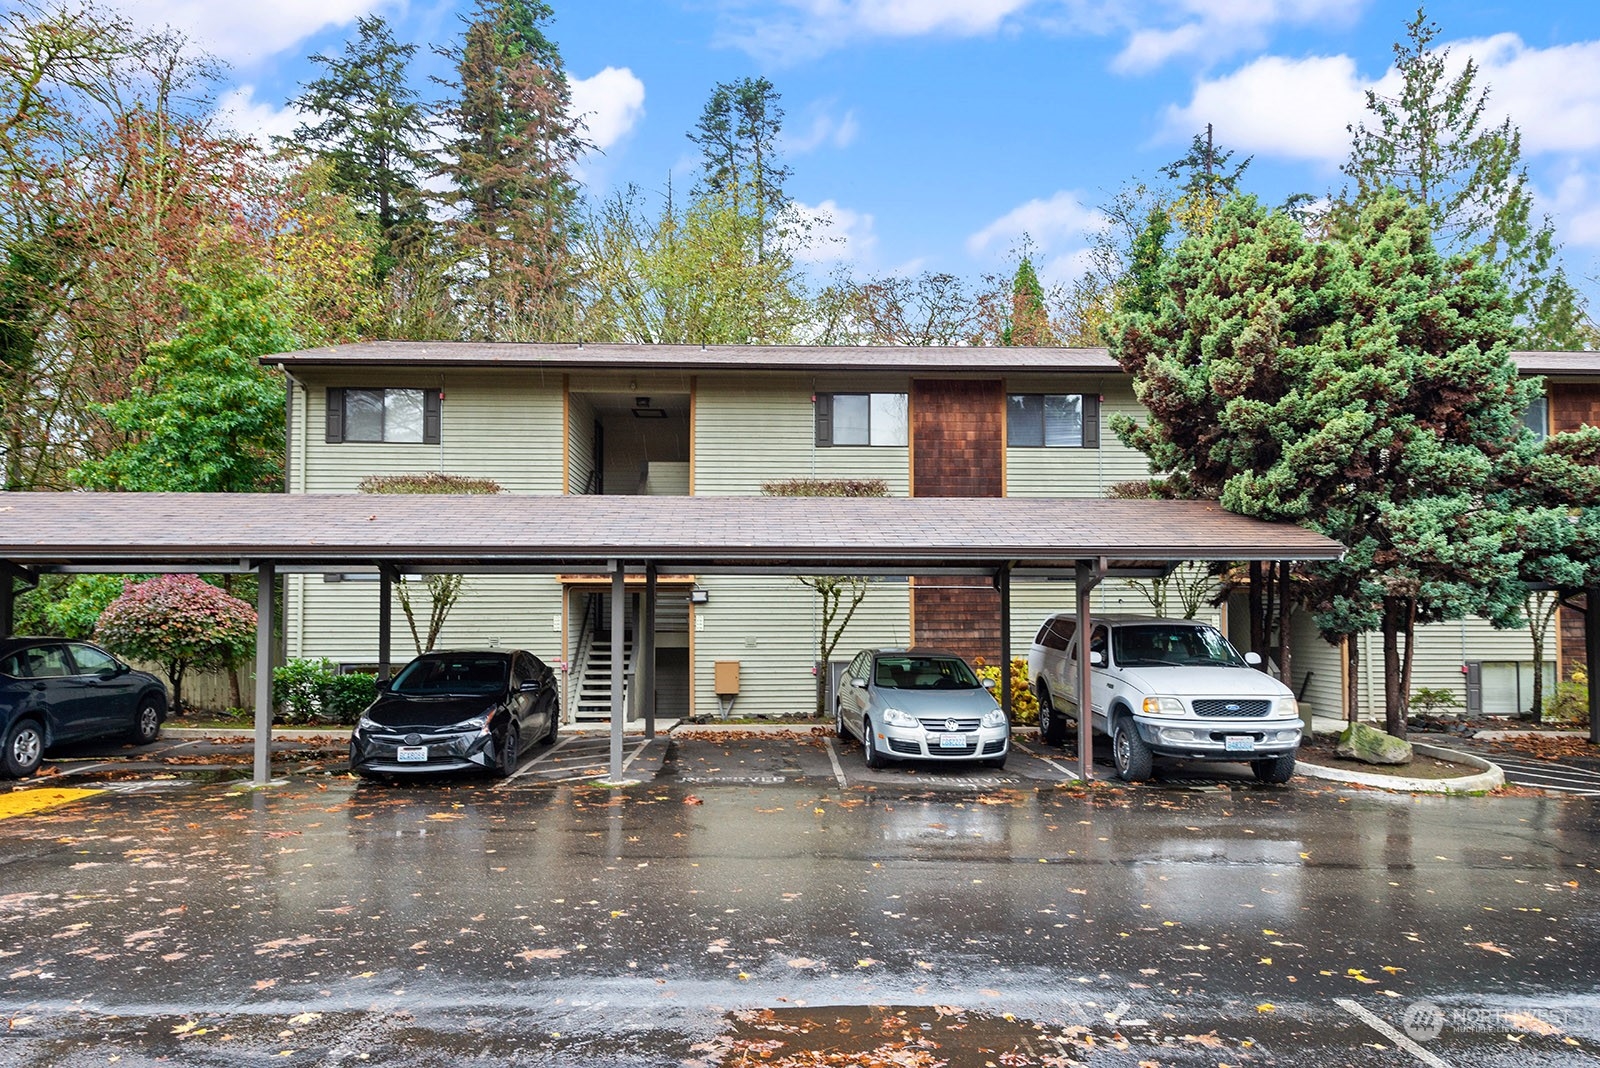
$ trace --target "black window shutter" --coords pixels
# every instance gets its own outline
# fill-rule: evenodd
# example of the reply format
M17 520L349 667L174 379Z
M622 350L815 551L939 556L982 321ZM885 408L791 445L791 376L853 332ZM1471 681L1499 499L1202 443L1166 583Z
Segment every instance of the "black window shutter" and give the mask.
M1096 395L1083 395L1082 404L1082 442L1084 448L1100 448L1100 397Z
M326 443L338 443L343 441L343 409L344 389L331 387L326 390Z
M424 444L437 444L441 441L442 399L441 391L433 390L427 390L424 394L425 405L424 412Z
M833 398L831 394L821 393L815 395L814 407L815 419L815 433L816 445L820 447L831 447L833 443L832 424L832 418Z

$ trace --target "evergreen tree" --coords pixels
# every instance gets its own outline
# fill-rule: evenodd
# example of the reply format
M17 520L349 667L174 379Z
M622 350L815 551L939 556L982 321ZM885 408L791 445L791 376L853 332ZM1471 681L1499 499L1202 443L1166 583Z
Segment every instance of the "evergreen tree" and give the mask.
M1045 294L1030 257L1025 255L1020 261L1012 281L1010 312L1001 334L1001 343L1006 346L1050 346L1056 344L1045 299Z
M341 56L314 55L309 58L325 72L304 84L302 93L290 102L301 114L312 116L315 121L299 125L287 142L330 163L329 184L332 191L349 197L363 214L374 219L384 244L374 261L380 282L394 264L398 247L415 236L411 231L427 222L420 181L434 163L424 147L429 139L428 118L424 106L408 80L408 69L417 46L396 43L389 23L379 15L360 17L357 38L346 42Z
M1350 126L1353 147L1341 170L1352 181L1335 216L1349 226L1363 208L1393 186L1428 212L1440 250L1478 257L1501 271L1509 290L1511 315L1524 332L1521 344L1536 346L1569 335L1582 310L1548 289L1555 283L1572 292L1554 273L1556 245L1550 219L1533 217L1533 195L1521 157L1521 132L1508 117L1496 126L1488 122L1489 88L1480 84L1479 66L1470 59L1452 76L1449 50L1434 48L1440 31L1420 7L1393 49L1402 87L1393 97L1368 89L1365 104L1373 122Z
M767 78L746 78L716 85L689 139L701 147L704 190L728 198L736 211L753 216L757 223L758 253L764 255L772 237L771 230L782 218L790 202L783 186L793 172L782 164L777 146L785 114L779 105L780 95Z
M1512 333L1504 286L1488 265L1439 255L1432 246L1430 215L1393 192L1368 204L1342 241L1310 242L1294 219L1242 197L1225 202L1209 230L1188 235L1159 268L1160 296L1154 309L1123 309L1114 318L1109 342L1150 415L1146 424L1116 418L1112 425L1126 443L1146 453L1171 495L1215 498L1231 512L1309 526L1349 546L1344 561L1307 567L1301 589L1324 636L1333 641L1376 629L1384 634L1387 726L1402 737L1415 625L1477 612L1504 626L1516 622L1521 597L1505 514L1483 503L1495 485L1495 468L1517 443L1529 394L1507 354Z
M580 122L571 116L570 89L559 50L542 30L554 12L543 0L479 0L463 32L458 52L443 53L456 60L457 79L446 116L459 134L449 147L443 170L456 186L448 200L456 215L455 237L464 256L462 282L471 291L468 332L487 339L542 340L568 336L572 330L570 298L578 268L573 246L578 230L579 184L573 173L574 163L588 147Z

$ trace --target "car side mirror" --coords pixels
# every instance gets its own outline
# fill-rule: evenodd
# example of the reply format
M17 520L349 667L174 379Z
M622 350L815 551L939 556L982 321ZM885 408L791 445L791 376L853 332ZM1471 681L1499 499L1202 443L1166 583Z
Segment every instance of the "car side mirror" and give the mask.
M1103 666L1104 662L1103 654L1097 651L1091 651L1089 655L1089 661L1090 665L1096 667Z
M1253 667L1257 667L1261 665L1262 659L1260 655L1253 650L1244 654L1245 663Z
M989 691L993 691L996 687L995 680L988 678L982 678L981 683L982 687Z
M853 686L860 689L867 689L867 681L863 678L855 678L851 681Z
M526 680L521 683L518 688L518 692L528 693L537 692L540 687L540 683L536 680Z
M393 679L374 678L374 682L375 690L379 693L387 692L390 689Z

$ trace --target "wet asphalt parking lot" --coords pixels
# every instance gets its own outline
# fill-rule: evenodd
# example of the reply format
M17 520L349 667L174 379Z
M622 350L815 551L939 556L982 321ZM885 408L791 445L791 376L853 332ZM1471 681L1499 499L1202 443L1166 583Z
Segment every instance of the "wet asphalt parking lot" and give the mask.
M367 784L344 777L338 748L282 749L286 782L256 791L228 778L238 747L200 743L68 755L63 774L19 785L0 824L0 1065L975 1065L1589 1065L1600 1047L1599 802L1579 797L1410 798L1298 779L1284 788L1255 785L1244 768L1174 769L1164 783L1072 785L1068 761L1029 744L1001 772L939 765L867 771L857 749L827 735L707 737L689 732L650 742L628 738L630 788L604 788L605 739L571 735L529 755L516 779ZM85 791L31 811L17 806L50 790Z

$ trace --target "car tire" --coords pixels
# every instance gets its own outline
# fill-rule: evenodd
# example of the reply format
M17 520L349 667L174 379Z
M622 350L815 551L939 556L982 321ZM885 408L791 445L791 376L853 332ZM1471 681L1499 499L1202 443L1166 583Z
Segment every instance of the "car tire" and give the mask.
M862 729L862 741L865 763L868 768L874 770L879 770L883 768L886 762L885 758L876 746L870 718L863 720Z
M835 708L835 730L841 745L850 741L851 737L847 728L842 703L836 701Z
M558 709L552 709L549 715L549 726L546 734L543 739L543 743L548 746L552 746L557 742L558 738L560 723L560 714Z
M6 734L3 754L0 754L0 771L8 778L26 778L36 771L42 759L44 744L43 729L37 721L31 718L17 721Z
M1117 718L1113 731L1112 740L1113 758L1119 777L1128 782L1141 782L1151 778L1153 755L1148 745L1139 734L1131 716L1125 714Z
M1053 706L1053 700L1048 685L1041 679L1036 685L1036 696L1039 707L1039 734L1041 742L1047 746L1060 747L1064 739L1064 724L1060 711Z
M498 760L493 770L495 777L503 779L508 778L516 772L520 761L520 729L513 724L507 730L505 741L501 748Z
M146 696L139 701L132 733L132 739L135 744L145 745L155 742L159 737L163 708L161 703L153 696Z
M1286 783L1293 777L1296 762L1294 752L1279 755L1279 756L1251 761L1251 769L1256 779L1264 783L1281 784Z

